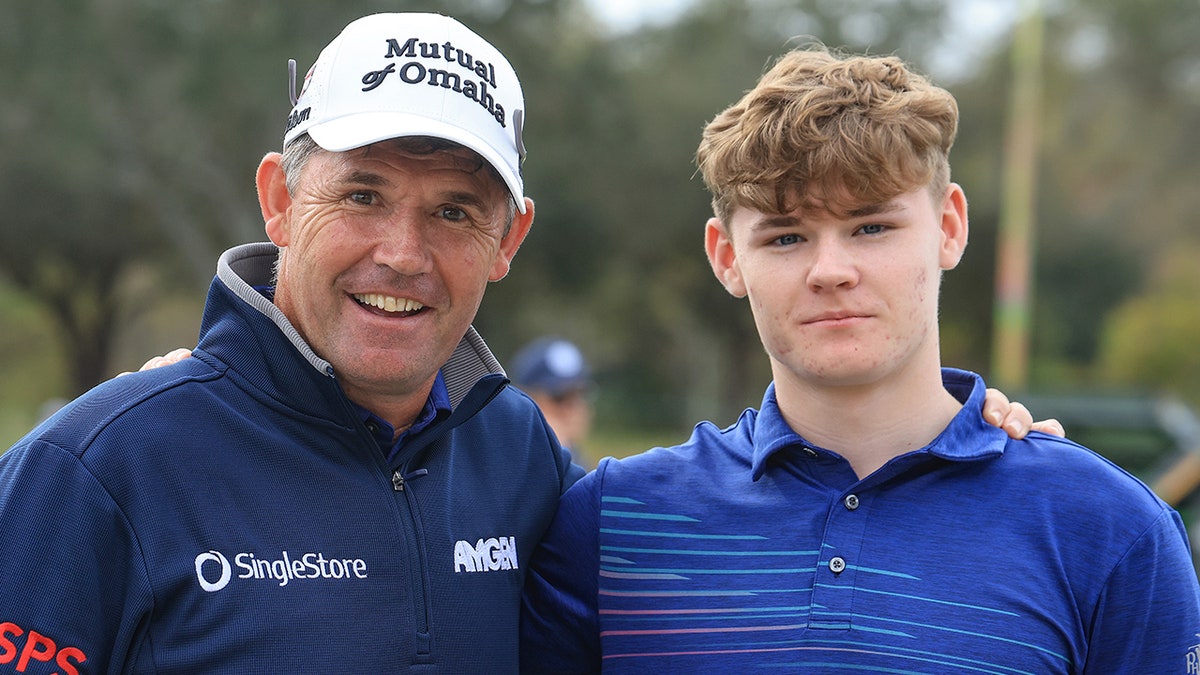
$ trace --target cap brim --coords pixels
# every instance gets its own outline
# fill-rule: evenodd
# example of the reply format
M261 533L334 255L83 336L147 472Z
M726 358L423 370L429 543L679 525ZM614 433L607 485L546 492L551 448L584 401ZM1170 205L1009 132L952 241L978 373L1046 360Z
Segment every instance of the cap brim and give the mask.
M476 152L498 172L513 198L520 213L524 214L526 210L521 179L515 168L509 166L489 143L457 126L418 115L396 112L362 112L333 119L310 126L306 131L319 147L332 152L342 152L393 138L426 136L444 139L464 146Z

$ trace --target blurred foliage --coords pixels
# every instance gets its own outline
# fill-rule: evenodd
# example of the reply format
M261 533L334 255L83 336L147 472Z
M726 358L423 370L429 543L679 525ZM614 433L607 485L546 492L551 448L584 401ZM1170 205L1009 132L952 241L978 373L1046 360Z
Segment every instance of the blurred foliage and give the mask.
M743 93L782 50L816 39L852 51L899 54L950 88L958 97L963 117L952 163L971 200L972 242L963 265L947 276L942 305L945 361L985 372L990 349L992 284L1009 66L1007 38L976 47L969 63L940 51L946 37L964 28L950 22L951 0L697 0L673 23L612 35L592 18L582 0L262 1L46 0L0 4L0 215L0 424L17 417L29 426L46 398L74 395L109 374L136 367L151 354L193 343L203 294L221 249L263 237L253 189L253 170L263 152L278 148L287 109L286 59L296 58L301 76L334 32L354 18L374 11L433 10L456 16L496 43L521 73L529 110L527 192L538 203L535 226L508 278L490 289L477 324L502 361L536 333L559 332L581 344L594 362L600 379L599 425L683 436L697 418L731 422L742 407L758 404L769 374L748 310L714 283L704 258L701 233L710 208L691 159L704 122ZM1200 197L1200 136L1200 10L1194 0L1058 0L1048 12L1038 216L1033 385L1169 388L1198 405L1196 256L1186 257L1179 242L1196 239ZM934 64L954 62L953 77L941 78Z
M1151 273L1145 290L1129 298L1107 315L1100 352L1100 368L1109 382L1137 385L1144 389L1169 391L1194 401L1200 401L1200 274L1200 240L1173 248Z

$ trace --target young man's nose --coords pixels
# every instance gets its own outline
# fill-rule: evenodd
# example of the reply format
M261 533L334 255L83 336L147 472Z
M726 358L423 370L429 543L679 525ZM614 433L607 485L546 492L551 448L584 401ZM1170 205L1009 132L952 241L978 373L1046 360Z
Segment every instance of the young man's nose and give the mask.
M813 255L807 279L809 286L815 289L831 289L839 287L853 287L858 281L858 272L854 259L845 245L838 241L819 241L814 244Z

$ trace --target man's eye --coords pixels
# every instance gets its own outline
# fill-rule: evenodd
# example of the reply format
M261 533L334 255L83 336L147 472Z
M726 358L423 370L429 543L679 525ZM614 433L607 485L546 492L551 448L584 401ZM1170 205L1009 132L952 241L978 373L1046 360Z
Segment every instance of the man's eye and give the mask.
M354 191L349 196L350 200L356 203L364 205L370 205L375 203L376 196L374 192L368 191Z
M452 207L442 207L440 211L440 216L445 219L453 221L459 221L464 220L468 217L466 213L463 209Z
M796 234L786 234L780 236L775 239L775 244L782 246L786 246L795 244L801 242L802 238Z
M880 234L886 231L886 226L882 224L874 223L863 225L859 230L864 234L871 235Z

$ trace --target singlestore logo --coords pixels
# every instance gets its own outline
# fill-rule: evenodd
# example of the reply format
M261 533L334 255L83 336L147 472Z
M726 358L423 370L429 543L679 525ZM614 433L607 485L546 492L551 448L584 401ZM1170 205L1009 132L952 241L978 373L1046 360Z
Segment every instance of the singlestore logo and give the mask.
M329 558L319 551L300 554L294 557L286 550L275 558L259 557L249 551L233 555L233 563L220 551L212 550L197 555L194 562L197 579L202 589L207 592L216 592L225 588L232 579L262 581L269 581L283 587L294 581L319 579L334 580L359 580L368 578L366 562L360 558Z

